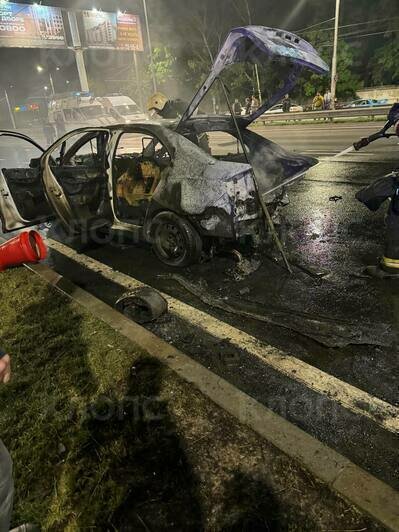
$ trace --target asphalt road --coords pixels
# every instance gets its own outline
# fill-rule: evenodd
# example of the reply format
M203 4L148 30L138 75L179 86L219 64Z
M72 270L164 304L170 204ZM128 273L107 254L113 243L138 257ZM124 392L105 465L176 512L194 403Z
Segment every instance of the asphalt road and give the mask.
M321 156L323 162L289 190L291 202L284 212L286 247L295 265L293 275L289 275L279 263L274 248L267 249L261 257L251 262L243 273L232 256L217 256L211 261L179 272L185 279L202 288L211 300L222 300L234 308L266 316L283 316L285 324L303 317L321 320L335 331L338 324L364 338L364 342L344 347L329 347L298 330L233 315L203 302L172 279L163 277L174 272L158 262L147 246L113 242L86 252L90 257L151 285L292 356L297 360L338 380L338 388L345 391L349 386L369 394L370 400L366 405L360 401L350 410L337 401L340 391L318 390L282 373L245 350L233 345L228 336L221 341L197 327L166 319L150 326L152 330L218 374L382 480L399 489L399 446L395 432L388 429L383 415L373 408L381 400L388 408L399 406L398 382L399 364L397 341L390 345L370 345L370 335L399 334L399 283L395 281L378 281L362 277L361 273L366 265L376 263L383 250L384 230L384 208L377 214L371 213L353 198L356 191L399 165L398 139L376 143L360 154L349 154L334 160L330 159L356 140L377 130L382 122L366 124L327 124L300 126L269 126L257 128L258 132L294 151ZM95 271L79 266L54 251L49 262L57 270L110 304L125 290L106 281ZM225 139L221 139L221 149L226 147ZM324 272L324 277L315 276L315 272Z
M382 128L384 123L380 121L362 123L330 123L299 125L288 125L282 126L272 125L255 127L255 131L290 150L305 154L324 157L333 156L344 150L361 138L366 137ZM379 161L383 158L395 159L399 150L399 139L394 138L389 140L385 139L377 141L358 153L351 153L350 158L359 162L364 160L369 162L373 160Z
M365 265L375 263L382 252L384 233L384 210L372 215L353 196L358 189L392 169L394 158L399 163L397 139L368 148L366 155L350 155L334 160L329 158L354 141L375 131L379 124L364 125L270 126L257 130L288 148L326 157L305 179L290 188L291 203L284 211L286 246L296 264L292 277L275 261L276 253L270 249L242 275L232 256L217 256L210 262L192 267L180 273L187 280L203 288L209 297L227 302L234 308L269 316L271 311L294 321L301 315L320 319L334 328L338 323L362 336L369 327L377 335L399 333L399 284L394 281L376 281L360 277ZM399 461L397 435L385 428L384 420L358 415L339 404L328 390L316 393L314 389L284 375L244 350L237 349L226 337L222 343L200 329L166 320L151 326L152 330L240 388L394 487L399 488ZM399 402L397 375L399 371L397 342L392 346L369 345L366 336L363 345L350 345L346 347L327 347L299 331L233 315L206 304L173 280L162 277L173 272L158 262L146 246L111 244L89 251L88 256L151 285L225 322L339 380L344 390L347 384L371 395L370 404L357 406L372 411L375 403L398 406ZM123 289L103 280L97 273L75 265L55 252L50 260L56 269L112 305ZM322 278L314 277L314 271L326 273ZM225 139L221 139L221 149L226 147Z

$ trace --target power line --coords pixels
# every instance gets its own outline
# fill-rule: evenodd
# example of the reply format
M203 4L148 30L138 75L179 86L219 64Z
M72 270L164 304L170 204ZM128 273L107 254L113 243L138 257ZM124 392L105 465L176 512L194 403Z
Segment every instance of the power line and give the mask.
M377 35L385 34L391 32L399 32L399 28L397 29L391 29L380 32L369 33L367 34L345 34L340 36L340 37L353 38L351 39L358 38L362 38ZM331 43L324 43L326 44L321 44L317 46L319 47L330 47L334 45Z
M352 27L371 24L372 23L376 23L390 21L399 18L399 16L394 16L396 17L392 17L383 19L378 19L365 22L356 23L352 24L344 25L339 26L339 29L347 28ZM323 32L326 31L332 31L335 29L332 27L330 28L322 28L317 31ZM304 30L296 33L303 33L306 31Z
M303 29L295 31L294 33L302 33L310 29L324 24L331 21L335 20L335 17L333 17L329 19L318 23Z
M344 38L348 38L351 37L353 38L357 37L361 37L375 35L384 34L392 32L399 31L399 29L385 29L387 30L371 33L366 34L356 33L349 33L340 35L340 37Z

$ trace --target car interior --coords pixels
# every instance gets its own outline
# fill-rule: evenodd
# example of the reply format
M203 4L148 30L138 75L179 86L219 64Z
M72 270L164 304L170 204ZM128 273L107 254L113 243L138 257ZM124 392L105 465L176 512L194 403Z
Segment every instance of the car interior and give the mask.
M170 167L171 157L164 145L155 136L144 133L123 133L119 140L113 163L113 176L115 193L115 209L120 220L143 226L149 204L164 172Z
M109 211L105 205L108 195L108 177L107 172L108 162L106 149L108 137L108 133L103 131L92 131L87 133L75 135L62 144L52 156L50 163L52 172L63 189L69 201L71 208L77 219L84 219L89 222L93 217L104 214L104 210Z
M51 212L50 208L45 197L40 174L39 161L43 151L36 145L27 139L15 136L5 135L0 135L0 157L1 171L9 189L12 197L21 216L27 221L45 218L49 216Z

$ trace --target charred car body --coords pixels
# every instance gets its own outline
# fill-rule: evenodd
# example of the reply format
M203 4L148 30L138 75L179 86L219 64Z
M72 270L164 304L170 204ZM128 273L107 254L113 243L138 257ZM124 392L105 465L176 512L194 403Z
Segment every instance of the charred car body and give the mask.
M260 193L265 203L273 207L278 203L284 183L311 167L316 160L289 153L281 147L249 130L248 126L292 88L303 67L322 74L329 70L310 45L292 34L262 27L247 27L234 30L229 35L208 78L196 95L179 123L162 124L147 122L99 128L83 128L66 134L46 151L26 136L14 132L0 131L0 151L2 140L23 143L25 149L12 149L20 158L17 164L2 164L0 179L0 209L3 231L12 231L44 222L53 217L59 218L70 234L77 236L102 231L133 233L152 244L157 255L163 262L173 266L182 266L198 260L205 244L221 240L233 240L259 234L264 223L259 198ZM266 57L285 61L289 66L289 70L278 91L252 115L243 117L193 115L212 85L226 67L245 61L261 63ZM212 149L209 154L198 145L203 133L228 135L233 151L223 155ZM35 157L30 157L30 150L37 150Z

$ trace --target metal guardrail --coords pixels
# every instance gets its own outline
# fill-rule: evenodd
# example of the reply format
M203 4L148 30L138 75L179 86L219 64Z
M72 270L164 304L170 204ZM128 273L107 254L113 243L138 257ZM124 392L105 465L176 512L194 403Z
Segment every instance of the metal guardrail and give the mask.
M264 125L268 123L274 122L312 120L331 119L329 120L362 117L368 117L372 119L379 116L387 116L390 109L391 109L391 105L383 106L364 108L352 108L332 110L297 112L283 113L266 113L259 118L255 123ZM40 126L30 128L17 128L17 131L24 133L35 138L40 138L44 137L43 128Z
M369 117L372 119L377 116L387 116L388 112L391 107L390 105L384 106L362 108L352 108L333 110L299 112L279 113L266 113L259 118L256 122L265 124L270 122L283 121L312 120L323 119L328 119L332 120L341 118Z

